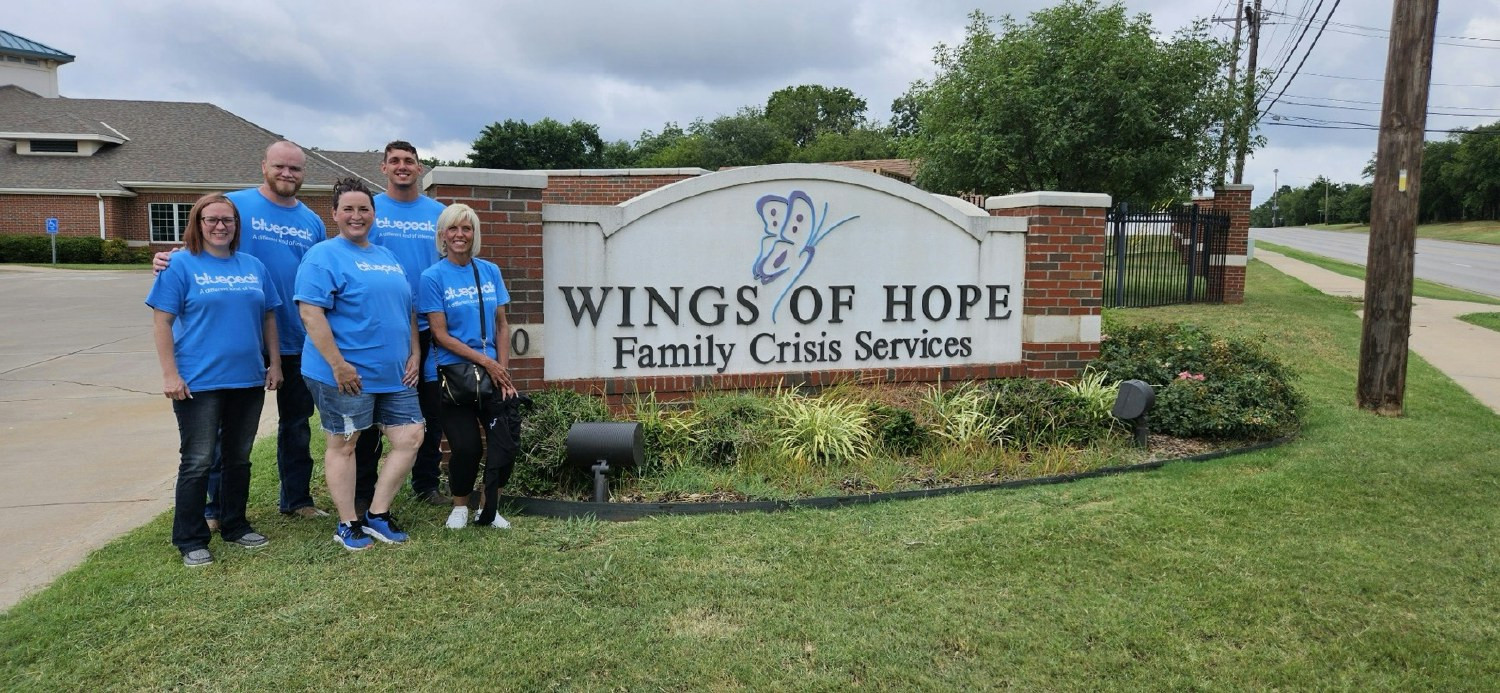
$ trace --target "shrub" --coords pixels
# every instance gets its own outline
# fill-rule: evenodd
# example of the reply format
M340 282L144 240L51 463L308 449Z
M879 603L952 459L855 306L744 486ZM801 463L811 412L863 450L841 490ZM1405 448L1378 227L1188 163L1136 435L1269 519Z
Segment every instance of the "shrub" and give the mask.
M641 423L646 465L664 468L670 468L695 463L702 457L702 419L694 409L668 407L658 402L653 391L642 397L632 398L629 419Z
M701 459L708 465L732 466L745 456L765 449L769 443L773 417L770 399L762 395L714 392L699 397L694 403L701 422L700 443L702 448Z
M124 239L110 239L102 243L99 259L100 262L108 264L137 264L151 261L149 248L132 248Z
M1156 404L1150 415L1153 430L1177 436L1222 439L1266 439L1294 432L1299 426L1303 397L1292 385L1296 374L1257 343L1247 340L1218 337L1202 328L1187 324L1152 323L1138 326L1113 329L1101 345L1101 356L1091 366L1108 374L1111 380L1141 379L1158 389Z
M949 447L964 450L976 450L989 443L1002 444L1006 441L1006 430L1014 417L1000 414L986 395L971 382L964 382L944 392L936 385L930 387L923 401L933 420L932 433L946 442Z
M1109 403L1101 410L1102 393L1110 391L1103 383L1104 373L1098 373L1092 386L1072 386L1053 381L1018 378L992 381L987 384L990 406L995 413L1012 418L1006 430L1014 445L1029 449L1056 446L1074 446L1085 445L1107 437L1116 425L1108 410L1113 403L1113 395L1109 395Z
M777 395L772 404L772 412L778 428L774 433L775 442L783 453L801 462L836 465L868 457L872 440L869 429L869 413L864 402L827 397L807 397L788 391Z
M928 440L928 432L921 425L912 411L891 405L873 402L867 405L871 430L876 441L890 452L899 455L911 455L920 452Z
M562 489L582 487L588 480L588 470L571 469L566 463L566 439L569 428L577 421L606 421L610 419L608 408L600 398L565 390L543 390L532 395L535 407L524 417L520 453L510 486L515 491L524 494L546 494Z
M52 247L50 238L44 234L26 234L22 235L0 235L0 262L44 264L52 262ZM56 238L57 258L58 263L68 263L91 264L100 262L104 241L96 237L68 237L60 236Z

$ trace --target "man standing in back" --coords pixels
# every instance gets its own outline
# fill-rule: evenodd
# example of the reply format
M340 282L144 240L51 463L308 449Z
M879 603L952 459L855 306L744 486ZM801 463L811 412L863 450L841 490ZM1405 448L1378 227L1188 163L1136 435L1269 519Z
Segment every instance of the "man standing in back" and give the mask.
M370 236L371 242L389 248L401 265L412 288L412 297L418 296L421 273L439 260L436 248L436 222L445 205L421 193L422 165L414 145L398 139L385 146L381 168L387 179L387 190L374 198L375 220ZM436 383L427 381L426 371L432 342L430 329L424 316L418 314L420 362L424 381L418 386L420 407L428 426L411 472L411 488L415 497L430 504L448 506L451 500L440 491L441 429L437 424L441 419ZM356 446L356 507L363 511L373 496L381 447L381 435L360 436Z

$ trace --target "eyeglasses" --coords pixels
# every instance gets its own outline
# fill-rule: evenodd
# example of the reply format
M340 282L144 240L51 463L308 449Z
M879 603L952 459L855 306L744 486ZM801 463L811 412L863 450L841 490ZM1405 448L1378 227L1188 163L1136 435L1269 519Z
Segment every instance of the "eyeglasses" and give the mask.
M231 228L237 225L234 217L200 217L200 221L205 227L212 228L222 223L227 228Z

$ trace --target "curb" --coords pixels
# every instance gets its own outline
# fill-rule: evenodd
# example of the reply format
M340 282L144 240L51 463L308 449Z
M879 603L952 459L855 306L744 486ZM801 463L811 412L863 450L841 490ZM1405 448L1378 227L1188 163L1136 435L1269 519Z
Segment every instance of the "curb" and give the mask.
M623 522L658 516L753 512L772 512L803 508L833 508L889 501L936 497L974 492L1066 483L1085 479L1154 470L1173 462L1202 462L1276 447L1294 440L1296 436L1286 436L1247 446L1178 458L1103 468L1079 473L961 486L856 495L818 497L792 500L685 503L602 503L545 499L523 496L499 495L499 501L529 515L562 519L589 517L605 521Z

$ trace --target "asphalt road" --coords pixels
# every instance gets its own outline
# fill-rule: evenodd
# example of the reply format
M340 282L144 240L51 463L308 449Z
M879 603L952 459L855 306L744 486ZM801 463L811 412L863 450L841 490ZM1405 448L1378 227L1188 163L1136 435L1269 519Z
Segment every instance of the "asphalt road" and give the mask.
M1500 297L1500 246L1422 239L1416 240L1415 277L1474 292ZM1361 265L1367 262L1368 234L1327 231L1298 227L1251 228L1251 239L1262 240L1336 259Z

